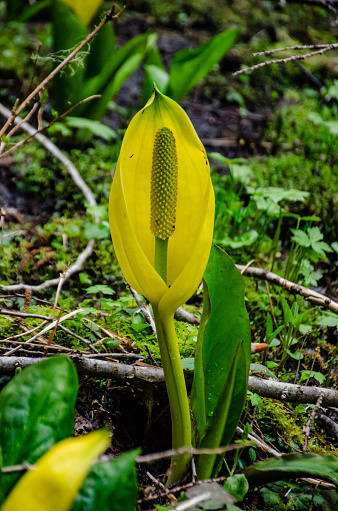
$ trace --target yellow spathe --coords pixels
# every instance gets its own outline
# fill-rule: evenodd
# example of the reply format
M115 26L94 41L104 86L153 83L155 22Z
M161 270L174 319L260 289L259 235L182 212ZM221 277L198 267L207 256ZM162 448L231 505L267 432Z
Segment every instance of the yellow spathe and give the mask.
M205 151L188 117L178 104L155 89L146 106L134 116L126 132L123 141L110 196L109 213L111 233L116 254L125 277L130 286L143 295L164 314L171 314L191 297L201 280L207 263L212 241L214 214L214 196L210 176L210 170ZM167 285L154 269L155 238L150 229L151 179L153 150L156 132L164 127L168 128L173 134L176 143L178 176L175 232L168 238Z
M82 437L71 438L61 441L40 458L35 465L36 469L28 470L22 477L12 491L1 508L1 511L68 511L71 507L76 495L84 480L94 459L109 446L109 434L107 430L99 430Z
M66 3L72 8L84 24L84 25L88 25L97 11L99 6L103 3L103 0L62 0Z

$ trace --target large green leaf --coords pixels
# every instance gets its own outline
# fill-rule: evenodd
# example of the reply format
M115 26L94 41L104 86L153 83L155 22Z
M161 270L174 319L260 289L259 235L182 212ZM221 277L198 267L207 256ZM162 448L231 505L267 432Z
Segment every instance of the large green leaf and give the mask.
M145 54L144 77L142 88L142 103L145 104L148 100L152 93L154 88L154 83L161 92L165 95L169 79L169 75L165 69L160 53L157 46L157 34L150 34Z
M276 481L283 479L287 479L303 477L313 477L322 479L330 482L338 486L338 458L332 455L327 455L323 456L311 453L292 453L261 461L245 469L244 473L251 487L252 486L261 485Z
M54 52L58 59L55 66L62 60L83 40L87 37L88 33L87 27L84 25L75 13L67 4L59 0L55 0L52 4L51 8L52 12L52 22L53 42ZM59 113L63 113L75 104L85 97L81 93L84 81L85 69L83 64L85 57L83 53L77 55L76 62L69 65L53 79L52 86L52 94L53 104ZM82 58L82 63L78 61Z
M202 447L217 447L221 445L226 445L230 442L240 418L246 397L250 359L251 344L249 323L244 301L244 283L241 275L228 255L218 247L212 247L206 271L204 277L204 307L197 342L195 362L195 373L191 396L191 404L196 425L198 437L197 446ZM198 477L207 478L216 474L219 460L212 457L200 456L197 463Z
M206 76L211 70L224 56L232 46L239 31L238 29L230 29L213 37L205 43L194 49L185 49L177 53L173 59L170 70L169 84L166 94L173 99L178 102Z
M74 423L74 409L77 392L78 380L74 365L65 357L58 356L50 358L29 367L17 375L5 386L0 395L0 466L11 466L27 462L34 463L56 443L72 434ZM5 473L0 471L0 504L20 477L23 472Z
M91 41L89 54L86 58L85 75L85 80L86 80L100 73L102 69L112 58L116 50L115 45L116 45L114 29L112 24L107 24L101 28L95 38ZM98 18L97 23L100 22Z
M107 462L103 462L95 464L90 471L77 497L72 511L135 511L137 495L137 480L136 476L135 461L139 451L131 451L115 458Z
M135 70L142 60L146 48L149 34L143 34L133 38L129 41L121 48L114 53L97 75L86 81L83 85L81 92L82 99L95 94L101 94L102 97L87 103L76 109L76 115L99 120L103 115L107 104L114 96L125 79L127 79Z

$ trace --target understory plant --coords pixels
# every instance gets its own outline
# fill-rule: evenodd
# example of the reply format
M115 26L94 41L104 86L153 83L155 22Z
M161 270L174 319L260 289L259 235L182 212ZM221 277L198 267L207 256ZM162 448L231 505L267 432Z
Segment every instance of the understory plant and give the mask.
M190 447L193 439L196 445L215 447L229 441L239 420L246 396L250 349L250 338L248 320L244 305L244 292L240 274L225 254L216 248L210 253L213 232L214 210L214 197L206 153L188 117L179 105L155 89L146 106L132 119L124 138L111 191L109 212L111 232L116 254L128 284L150 301L154 316L171 411L173 448ZM206 279L204 310L196 355L196 377L191 402L196 430L192 431L188 397L174 325L174 312L192 296L202 278L209 258L209 264ZM172 461L168 484L175 482L184 476L187 471L190 457L188 452ZM202 463L198 470L202 477L209 477L217 472L216 459L208 458L208 464ZM238 326L225 332L223 322L228 320L232 312L234 323L231 319L227 325ZM232 301L233 307L226 309L226 319L219 307ZM227 423L228 415L234 423L231 428ZM219 282L226 283L225 291L219 286ZM235 285L230 295L229 281Z

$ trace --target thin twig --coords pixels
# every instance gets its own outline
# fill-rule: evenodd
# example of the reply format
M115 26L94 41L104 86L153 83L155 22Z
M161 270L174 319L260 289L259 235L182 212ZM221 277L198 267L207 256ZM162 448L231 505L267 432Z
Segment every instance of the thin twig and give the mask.
M278 59L271 60L260 63L253 66L236 71L231 75L235 76L251 71L255 70L259 68L264 67L268 65L282 63L287 63L293 61L305 60L306 59L316 55L321 55L326 52L334 50L338 48L338 44L330 44L316 51L311 52L304 55L294 55L289 57Z
M319 45L296 45L287 47L279 48L253 53L252 52L252 56L257 56L270 55L279 52L293 50L317 49L325 48L329 45L325 44L321 44Z
M37 130L27 123L21 124L21 128L33 136L55 157L64 165L76 185L82 192L90 206L96 206L97 204L94 196L92 192L81 176L80 174L72 162L62 153L60 149L45 136L37 132ZM10 114L10 110L0 103L0 113L6 117ZM16 123L21 123L22 119L17 117L15 120ZM58 278L56 282L60 282Z
M230 451L240 449L244 447L250 447L254 444L251 440L250 442L243 442L239 443L231 444L227 446L223 446L214 448L205 448L185 447L181 447L176 449L172 449L156 453L138 456L136 459L137 463L150 463L164 459L171 459L187 453L193 455L206 455L223 454Z
M313 408L309 418L306 424L303 428L305 435L303 448L303 452L306 452L308 445L309 438L310 434L310 427L311 423L314 419L317 411L321 404L323 399L323 393L321 392L318 398L314 408Z
M36 470L37 468L36 466L31 464L27 462L24 463L19 465L5 466L0 468L1 472L6 473L11 473L21 471L32 470Z
M164 485L148 471L146 471L147 476L159 487L165 492L167 497L176 502L177 502L177 499Z

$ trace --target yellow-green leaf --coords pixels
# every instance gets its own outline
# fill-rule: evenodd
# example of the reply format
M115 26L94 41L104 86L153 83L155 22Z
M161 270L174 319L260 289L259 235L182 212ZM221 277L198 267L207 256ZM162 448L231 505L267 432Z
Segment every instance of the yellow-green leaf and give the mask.
M82 437L72 438L61 441L40 458L33 469L26 472L12 491L0 511L16 511L20 510L31 511L69 511L77 492L81 486L94 459L108 447L108 440L109 434L107 430L99 430Z

